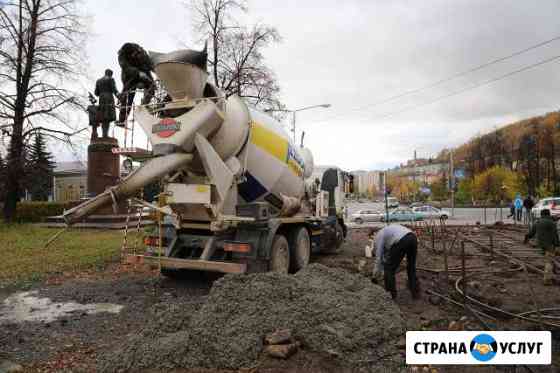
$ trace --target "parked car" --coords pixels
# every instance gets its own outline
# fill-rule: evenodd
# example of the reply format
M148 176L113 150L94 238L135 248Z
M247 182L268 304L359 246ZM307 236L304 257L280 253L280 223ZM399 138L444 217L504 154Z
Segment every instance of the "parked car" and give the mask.
M424 203L420 202L414 202L409 205L409 208L421 207L425 205Z
M415 213L419 213L424 219L440 219L444 220L449 218L450 214L448 211L439 209L432 206L426 205L418 207L414 207L413 210Z
M351 219L350 220L359 224L361 224L365 222L380 221L382 217L383 213L379 211L371 210L361 210L351 215Z
M387 199L387 203L389 208L398 208L399 206L399 202L397 198L393 197L388 197Z
M560 219L560 197L550 197L548 198L544 198L538 201L538 203L533 207L531 211L531 215L535 218L540 218L542 210L546 209L550 210L551 215L553 219L558 220Z
M400 208L390 211L388 214L389 222L394 221L415 221L424 220L421 214L415 212L411 209L407 208ZM385 221L386 218L384 214L381 218L381 221Z

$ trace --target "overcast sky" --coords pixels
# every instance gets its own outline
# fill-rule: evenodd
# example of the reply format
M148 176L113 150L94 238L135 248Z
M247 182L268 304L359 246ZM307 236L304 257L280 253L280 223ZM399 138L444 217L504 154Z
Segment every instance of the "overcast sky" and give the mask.
M249 2L248 22L260 21L276 27L284 40L266 50L266 59L277 75L282 91L282 99L289 109L327 103L333 106L328 109L317 109L299 113L297 119L298 130L306 130L306 145L314 152L316 164L334 164L346 169L380 169L390 167L411 158L416 148L420 157L433 155L446 146L460 145L474 135L525 117L558 109L560 105L560 59L494 83L427 105L423 104L457 91L560 54L560 40L504 62L451 81L432 89L379 105L375 104L388 98L429 84L454 74L560 35L560 1L438 0L394 1L348 0L285 0L281 2L270 0L254 0ZM191 33L190 16L179 0L87 0L93 34L89 47L92 83L109 66L120 76L116 53L124 42L136 42L151 50L170 51L179 47L181 42L195 39Z

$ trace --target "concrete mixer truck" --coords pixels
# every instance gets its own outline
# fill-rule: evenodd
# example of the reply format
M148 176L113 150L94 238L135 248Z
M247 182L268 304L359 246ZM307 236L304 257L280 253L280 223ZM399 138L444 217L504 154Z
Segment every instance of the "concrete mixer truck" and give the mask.
M102 207L134 198L142 204L156 210L165 217L147 240L146 253L126 255L126 261L130 263L158 262L164 275L172 276L182 269L234 273L269 271L287 272L299 270L309 262L311 253L337 251L346 234L343 212L344 193L348 191L347 175L338 168L329 168L318 178L310 178L314 168L313 157L308 149L293 142L279 123L269 116L250 108L237 96L228 97L207 81L206 51L181 50L169 53L150 53L154 71L166 91L166 100L135 106L134 117L147 135L152 146L152 157L118 184L64 214L67 225L78 222ZM162 189L157 206L138 199L138 191L153 181L161 181Z

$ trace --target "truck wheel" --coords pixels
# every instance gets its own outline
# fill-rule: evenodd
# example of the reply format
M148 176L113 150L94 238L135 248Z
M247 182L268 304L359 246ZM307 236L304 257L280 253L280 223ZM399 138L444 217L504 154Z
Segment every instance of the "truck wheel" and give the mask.
M337 222L334 227L334 232L335 236L333 241L329 241L329 243L333 244L328 247L323 249L322 252L328 254L334 254L338 253L340 248L342 245L344 241L344 231L342 227L339 222Z
M303 227L300 227L295 229L291 232L289 241L290 255L290 268L291 272L296 272L308 265L310 258L310 238L307 229Z
M290 252L288 242L286 238L282 235L275 235L272 245L271 250L271 254L269 267L270 271L274 272L283 273L288 273L289 268L290 264Z

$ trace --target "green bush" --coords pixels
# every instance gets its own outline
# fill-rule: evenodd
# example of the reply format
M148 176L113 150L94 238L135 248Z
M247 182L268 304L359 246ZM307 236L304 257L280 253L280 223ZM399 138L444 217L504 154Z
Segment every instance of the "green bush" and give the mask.
M457 193L455 195L456 203L466 205L472 204L473 196L473 191L472 193L473 185L473 181L470 179L464 179L459 182L458 187Z
M32 222L43 222L47 217L61 215L68 206L66 203L54 202L33 201L31 202L18 202L16 210L16 221L21 223Z

